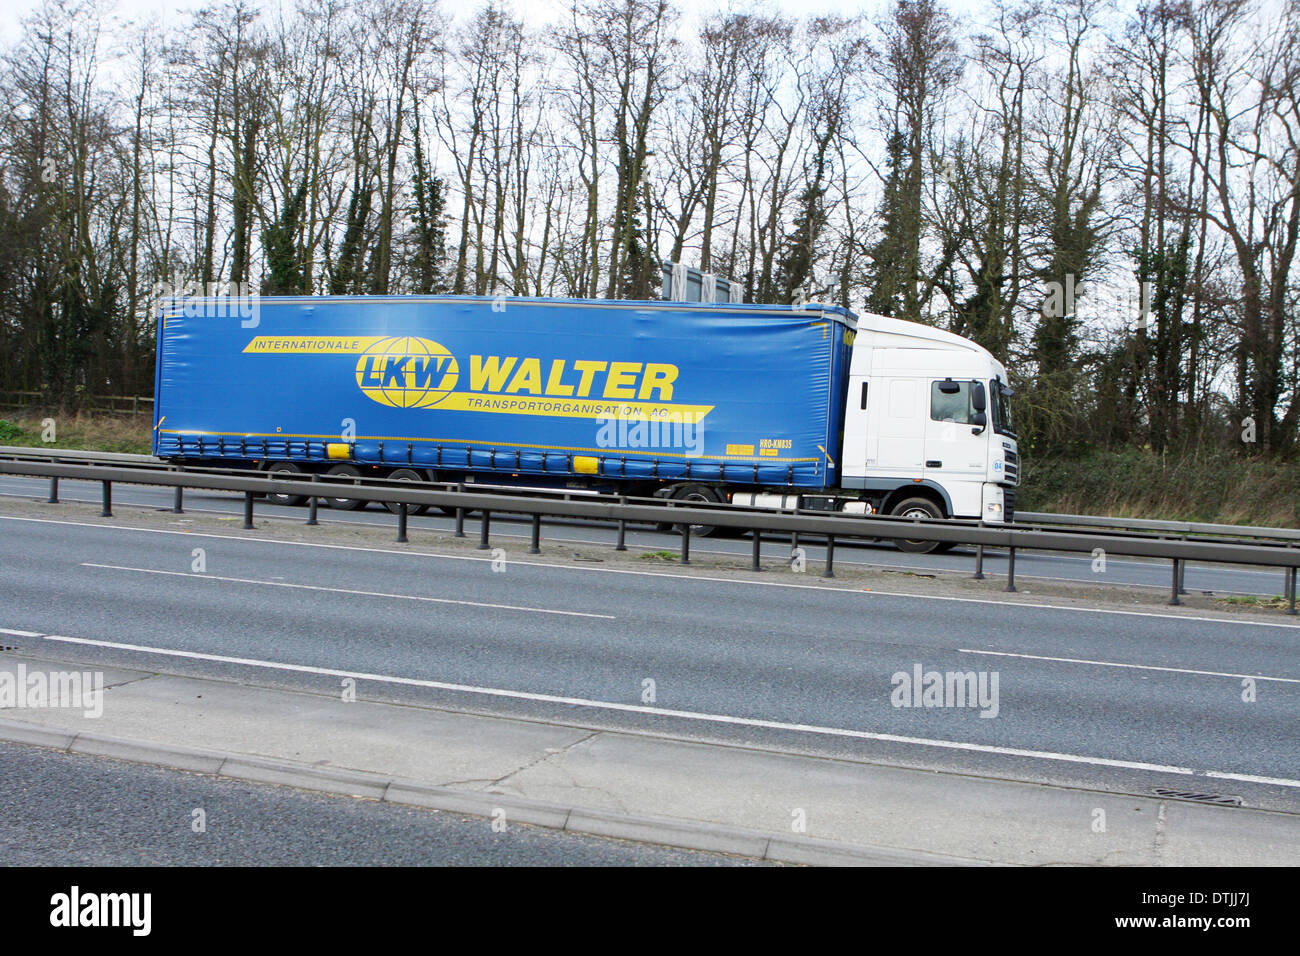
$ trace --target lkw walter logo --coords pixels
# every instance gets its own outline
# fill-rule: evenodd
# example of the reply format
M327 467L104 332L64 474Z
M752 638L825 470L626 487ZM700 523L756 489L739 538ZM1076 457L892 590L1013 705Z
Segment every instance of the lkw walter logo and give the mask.
M672 363L577 356L527 356L472 353L459 359L442 343L417 336L335 335L262 335L252 338L241 351L251 355L349 356L354 383L364 396L379 404L403 410L424 409L591 419L596 420L621 419L698 424L713 411L713 406L675 401L680 369Z
M439 404L453 392L459 379L459 368L455 358L444 346L431 340L417 337L393 337L380 340L369 346L360 356L356 366L356 381L363 394L378 403L398 408L427 408Z

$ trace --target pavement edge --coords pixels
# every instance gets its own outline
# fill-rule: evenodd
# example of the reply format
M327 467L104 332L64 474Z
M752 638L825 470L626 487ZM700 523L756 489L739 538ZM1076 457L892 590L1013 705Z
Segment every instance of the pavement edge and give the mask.
M43 727L20 721L0 719L0 741L58 750L71 754L105 757L243 781L279 785L325 793L490 818L501 810L514 822L592 836L658 844L676 848L749 857L777 863L820 866L991 866L989 862L896 848L860 846L791 835L780 835L726 825L668 817L635 815L535 801L506 794L443 787L369 772L305 765L286 760L196 749L139 740Z

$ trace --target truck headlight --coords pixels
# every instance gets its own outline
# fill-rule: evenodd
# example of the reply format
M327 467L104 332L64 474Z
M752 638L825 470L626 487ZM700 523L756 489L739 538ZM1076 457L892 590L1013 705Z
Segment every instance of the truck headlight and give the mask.
M1002 503L988 503L987 509L990 513L999 514L1002 512Z

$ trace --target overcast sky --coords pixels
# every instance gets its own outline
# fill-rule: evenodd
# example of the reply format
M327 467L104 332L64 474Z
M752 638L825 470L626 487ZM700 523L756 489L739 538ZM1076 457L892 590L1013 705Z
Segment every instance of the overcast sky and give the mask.
M793 15L813 13L833 13L850 14L865 11L873 16L887 7L893 0L767 0L767 5ZM175 18L187 11L199 8L216 0L118 0L115 4L108 0L104 0L104 8L113 8L123 17L144 19L155 17L161 20ZM41 4L42 0L4 0L0 13L0 42L7 44L17 38L21 21ZM545 23L568 6L567 0L522 0L511 5L531 24ZM981 7L979 0L949 0L948 7L954 14L973 13ZM727 6L726 0L717 0L713 3L695 4L678 3L679 8L691 7L701 10ZM442 9L457 11L477 8L479 3L451 3L443 0ZM742 1L738 6L752 6Z

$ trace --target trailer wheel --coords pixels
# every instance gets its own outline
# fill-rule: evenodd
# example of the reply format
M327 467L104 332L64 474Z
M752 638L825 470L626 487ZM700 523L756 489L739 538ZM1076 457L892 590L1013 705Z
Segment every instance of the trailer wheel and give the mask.
M325 497L321 500L330 508L338 510L355 510L363 507L368 502L358 499L331 497ZM330 468L323 474L330 476L360 477L360 472L356 467L346 464L340 464Z
M267 476L271 478L285 474L302 474L302 469L294 462L273 462L266 470ZM302 495L266 494L267 503L284 506L298 506L304 504L308 497Z
M922 497L913 497L904 500L895 505L890 513L895 516L914 518L925 520L939 520L944 517L942 509L930 499ZM902 551L910 553L930 553L949 549L951 545L944 547L939 542L910 539L893 539L893 543Z
M395 469L391 474L386 476L387 480L421 482L425 480L414 470L405 468ZM408 505L408 514L415 515L425 515L429 509L429 505ZM394 514L398 513L400 509L399 504L394 502L384 502L385 506Z
M676 500L699 502L709 504L716 504L721 502L719 495L711 488L705 485L697 484L688 484L676 487L670 497ZM705 537L715 534L718 530L717 526L698 524L691 524L690 529L693 536ZM678 524L673 526L679 533L684 525Z

